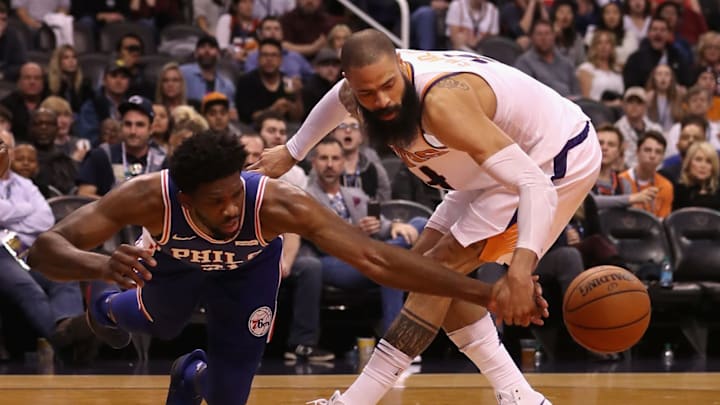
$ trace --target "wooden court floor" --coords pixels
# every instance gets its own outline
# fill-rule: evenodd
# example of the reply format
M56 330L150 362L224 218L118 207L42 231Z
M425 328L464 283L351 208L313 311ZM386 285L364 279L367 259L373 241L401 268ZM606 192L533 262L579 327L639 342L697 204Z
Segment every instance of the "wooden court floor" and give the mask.
M720 373L702 373L618 374L530 374L527 379L555 404L574 404L593 405L616 404L659 405L668 404L697 405L720 404ZM158 376L30 376L4 375L0 378L0 404L71 404L75 405L164 404L168 377ZM409 376L387 395L381 404L425 405L496 404L490 387L482 376L473 374L422 374ZM309 400L328 395L335 389L345 387L355 378L351 375L315 375L311 376L257 376L248 405L283 404L303 404Z

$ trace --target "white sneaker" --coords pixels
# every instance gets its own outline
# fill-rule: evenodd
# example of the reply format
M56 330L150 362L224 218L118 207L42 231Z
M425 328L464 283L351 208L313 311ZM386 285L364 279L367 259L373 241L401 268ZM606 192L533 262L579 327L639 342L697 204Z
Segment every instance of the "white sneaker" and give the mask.
M552 403L541 394L533 390L512 389L508 391L496 391L496 397L498 401L498 405L552 405Z
M308 402L306 402L306 405L345 405L343 401L342 403L341 397L341 395L340 391L336 390L330 398L329 400L325 399L318 399Z

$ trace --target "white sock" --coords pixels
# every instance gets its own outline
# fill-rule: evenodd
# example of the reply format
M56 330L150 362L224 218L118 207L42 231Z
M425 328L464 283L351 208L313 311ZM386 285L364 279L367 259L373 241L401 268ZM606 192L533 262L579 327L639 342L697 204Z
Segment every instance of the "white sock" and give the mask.
M532 389L498 338L497 330L489 314L474 323L457 330L448 333L448 336L463 353L470 358L488 380L496 391L506 391L511 388Z
M344 403L355 405L376 405L382 398L393 386L402 372L406 370L411 364L412 358L393 346L383 339L381 339L368 362L362 372L350 387L342 394L341 398Z

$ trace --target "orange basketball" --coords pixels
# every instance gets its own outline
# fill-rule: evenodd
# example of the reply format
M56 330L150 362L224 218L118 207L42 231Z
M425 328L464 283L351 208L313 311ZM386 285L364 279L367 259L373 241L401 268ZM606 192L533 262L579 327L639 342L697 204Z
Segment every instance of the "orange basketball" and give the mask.
M573 339L585 348L598 353L613 353L627 350L640 340L649 325L651 311L650 300L646 288L640 280L627 270L616 266L598 266L585 271L574 279L566 292L563 302L563 312L565 325Z

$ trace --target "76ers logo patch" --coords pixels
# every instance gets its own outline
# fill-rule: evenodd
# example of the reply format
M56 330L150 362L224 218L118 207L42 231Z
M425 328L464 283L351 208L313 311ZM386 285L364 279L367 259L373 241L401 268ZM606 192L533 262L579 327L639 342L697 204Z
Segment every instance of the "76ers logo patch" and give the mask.
M261 337L267 334L271 326L272 320L272 311L268 306L264 306L257 309L250 315L248 323L248 327L251 334L257 337Z

